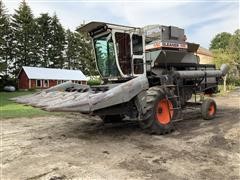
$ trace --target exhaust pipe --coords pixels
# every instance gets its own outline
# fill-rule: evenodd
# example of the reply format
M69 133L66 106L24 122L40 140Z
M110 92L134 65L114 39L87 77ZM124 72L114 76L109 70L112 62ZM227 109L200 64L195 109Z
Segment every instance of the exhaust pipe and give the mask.
M226 64L222 64L220 68L220 70L210 70L202 71L204 70L190 71L175 71L174 74L176 76L179 78L186 79L198 78L202 78L206 76L207 77L221 77L225 76L228 72L229 70L229 66Z

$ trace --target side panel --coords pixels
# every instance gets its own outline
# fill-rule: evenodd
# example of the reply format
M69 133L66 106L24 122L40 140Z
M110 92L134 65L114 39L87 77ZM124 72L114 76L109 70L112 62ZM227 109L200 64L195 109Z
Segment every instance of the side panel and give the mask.
M144 76L146 75L142 75L124 83L123 83L116 87L111 89L110 90L103 93L102 96L91 96L90 94L90 101L92 105L91 111L92 111L108 107L126 102L130 101L132 98L136 96L141 92L147 89L148 89L148 79Z

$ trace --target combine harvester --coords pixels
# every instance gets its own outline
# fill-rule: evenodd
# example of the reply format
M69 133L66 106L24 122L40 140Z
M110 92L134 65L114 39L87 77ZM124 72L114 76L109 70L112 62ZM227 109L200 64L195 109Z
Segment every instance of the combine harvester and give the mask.
M215 65L211 64L199 64L199 58L196 54L199 45L197 44L186 42L186 37L183 29L172 26L153 25L142 28L131 27L99 22L92 22L80 28L79 31L84 32L88 32L92 39L95 55L97 68L104 83L98 86L92 86L80 85L68 82L37 93L33 95L15 98L16 102L39 107L48 111L73 112L77 112L86 113L92 115L99 115L104 122L115 122L126 118L138 120L141 127L151 133L158 134L165 134L172 131L174 121L178 121L184 118L181 111L189 107L200 107L203 119L214 119L217 109L215 101L211 99L207 99L197 102L196 97L197 94L206 94L210 95L218 92L218 84L222 77L226 75L229 69L227 65L222 65L220 70L216 70ZM195 101L191 101L193 96L195 94Z

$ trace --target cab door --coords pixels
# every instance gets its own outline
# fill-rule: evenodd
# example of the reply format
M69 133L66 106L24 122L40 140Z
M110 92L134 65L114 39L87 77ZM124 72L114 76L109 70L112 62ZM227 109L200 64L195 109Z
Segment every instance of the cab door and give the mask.
M144 74L146 74L145 61L145 41L144 37L140 34L135 33L126 31L114 30L112 30L113 34L115 47L116 61L117 66L122 77L129 77L138 76Z
M131 60L132 72L133 76L138 76L144 74L146 74L145 61L145 40L143 35L139 34L131 33L131 56L132 56Z

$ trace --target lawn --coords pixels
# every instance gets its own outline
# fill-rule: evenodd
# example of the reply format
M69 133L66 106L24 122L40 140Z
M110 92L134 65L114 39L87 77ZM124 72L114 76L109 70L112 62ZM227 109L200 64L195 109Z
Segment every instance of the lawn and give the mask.
M28 117L43 116L50 115L50 113L51 112L47 112L40 109L31 107L32 106L27 106L20 104L15 103L15 102L10 100L10 98L16 97L18 96L27 95L32 93L34 92L0 92L0 119L13 118ZM52 114L57 114L55 113L51 113Z

